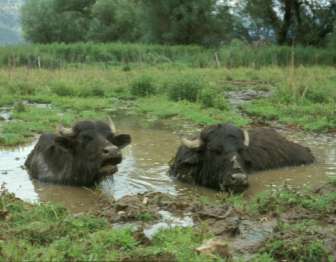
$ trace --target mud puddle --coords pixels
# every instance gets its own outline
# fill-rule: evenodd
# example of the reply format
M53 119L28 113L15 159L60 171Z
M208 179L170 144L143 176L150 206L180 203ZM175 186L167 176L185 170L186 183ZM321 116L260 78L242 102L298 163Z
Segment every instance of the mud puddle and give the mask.
M252 196L261 191L267 189L275 189L284 183L288 184L290 186L300 187L311 186L318 186L323 184L330 178L336 178L336 134L325 135L300 133L299 133L288 129L277 130L292 141L294 141L309 147L312 151L317 160L315 164L296 167L290 167L279 169L265 171L256 173L249 176L250 185L251 185L247 191L247 195Z
M5 183L8 191L13 192L20 198L29 201L41 201L60 202L74 212L81 212L95 210L101 194L119 199L127 195L133 195L146 192L161 192L173 195L215 198L217 192L204 188L187 185L171 179L167 174L169 161L175 153L179 143L179 137L173 132L168 130L157 124L144 128L140 122L125 116L122 120L115 120L119 132L131 134L133 142L131 146L127 147L123 152L124 160L119 166L118 174L101 182L97 190L67 186L47 184L31 180L23 168L24 161L35 144L11 149L0 149L0 184ZM295 134L285 131L280 131L285 135L311 148L318 161L312 165L301 167L287 168L256 173L250 176L250 186L247 192L247 196L252 196L261 191L268 188L276 188L285 182L289 185L298 186L309 185L314 186L322 184L330 177L336 177L336 137L324 135L318 136L302 134Z

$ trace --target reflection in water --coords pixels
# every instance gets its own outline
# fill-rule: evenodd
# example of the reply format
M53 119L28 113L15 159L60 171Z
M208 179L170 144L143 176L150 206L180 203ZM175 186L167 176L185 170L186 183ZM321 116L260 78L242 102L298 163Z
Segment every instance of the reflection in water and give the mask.
M87 211L95 208L101 191L107 195L119 198L126 195L149 191L158 191L173 194L190 194L200 196L214 197L215 192L208 189L181 183L173 180L167 175L168 163L179 145L179 139L173 132L162 129L141 128L135 122L125 118L124 121L116 121L121 133L129 133L132 137L133 144L123 151L124 158L119 167L118 173L106 179L99 185L100 191L85 188L57 185L47 184L31 180L22 167L27 156L32 149L34 144L28 146L16 148L15 150L9 149L0 150L0 183L6 183L6 188L24 200L33 201L39 200L44 201L60 202L75 212ZM300 143L310 147L317 158L317 163L313 165L260 172L250 175L250 186L247 192L248 197L267 188L277 187L286 181L289 185L301 186L306 185L318 185L326 181L328 176L336 176L336 136L294 134L282 131L285 136Z
M28 146L20 147L14 149L10 149L0 150L0 184L4 183L9 192L15 192L16 196L22 199L34 202L38 200L39 198L31 181L25 170L23 169L23 165L26 157L33 148L35 143Z
M133 142L131 146L127 147L123 153L124 158L121 164L120 163L118 173L104 181L102 184L103 191L113 195L116 199L126 195L140 193L148 191L155 191L176 194L174 183L172 181L167 175L168 166L167 162L176 148L178 143L177 137L169 132L163 130L133 129L132 130L122 129L120 132L131 134Z

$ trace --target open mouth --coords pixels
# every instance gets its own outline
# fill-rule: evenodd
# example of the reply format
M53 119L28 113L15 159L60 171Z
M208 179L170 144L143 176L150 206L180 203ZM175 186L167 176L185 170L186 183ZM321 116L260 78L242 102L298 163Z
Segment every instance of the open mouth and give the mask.
M117 164L118 164L122 161L121 160L120 158L111 158L113 159L108 159L104 161L103 162L99 171L101 171L99 172L106 175L110 175L116 173L118 171Z
M101 172L99 173L106 175L110 175L116 173L118 170L117 166L113 165L104 165L106 166L102 166L99 171Z

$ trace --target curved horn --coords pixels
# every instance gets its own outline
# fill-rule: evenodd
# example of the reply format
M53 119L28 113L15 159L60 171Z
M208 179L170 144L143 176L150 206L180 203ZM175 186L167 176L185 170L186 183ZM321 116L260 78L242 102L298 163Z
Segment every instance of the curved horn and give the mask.
M110 117L108 117L108 123L112 132L112 133L116 133L117 131L114 123Z
M246 147L249 146L250 142L250 138L247 130L244 129L243 131L244 137L244 144Z
M188 148L193 149L197 149L201 147L202 143L202 141L198 138L199 139L189 140L185 138L182 138L181 140L182 144L186 146Z
M58 129L58 133L63 136L73 136L74 134L73 130L71 129L73 128L66 128L62 126L61 125Z

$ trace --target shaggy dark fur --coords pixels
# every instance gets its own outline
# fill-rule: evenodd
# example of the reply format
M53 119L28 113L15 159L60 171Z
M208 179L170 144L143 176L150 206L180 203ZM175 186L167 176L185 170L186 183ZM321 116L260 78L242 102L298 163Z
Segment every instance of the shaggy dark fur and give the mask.
M312 154L310 149L293 142L289 141L274 130L269 128L257 128L249 130L250 140L250 145L243 150L241 154L245 170L249 173L255 171L264 170L289 166L296 166L308 164L314 162L314 157Z
M223 124L210 126L202 130L199 138L201 142L201 146L197 148L190 148L184 145L180 146L175 156L170 163L170 175L188 183L192 182L196 184L220 190L241 191L248 186L246 174L256 171L289 166L294 166L312 163L314 159L310 149L289 141L270 128L255 128L248 131L250 141L248 146L244 145L244 135L242 130L230 124ZM239 180L233 174L239 174Z
M110 126L103 122L97 121L81 121L73 126L71 135L67 134L45 134L41 135L36 145L26 160L25 165L31 177L47 182L84 186L90 186L107 175L111 175L117 171L116 166L122 159L120 149L129 144L131 139L129 135L124 134L118 135L112 133Z

